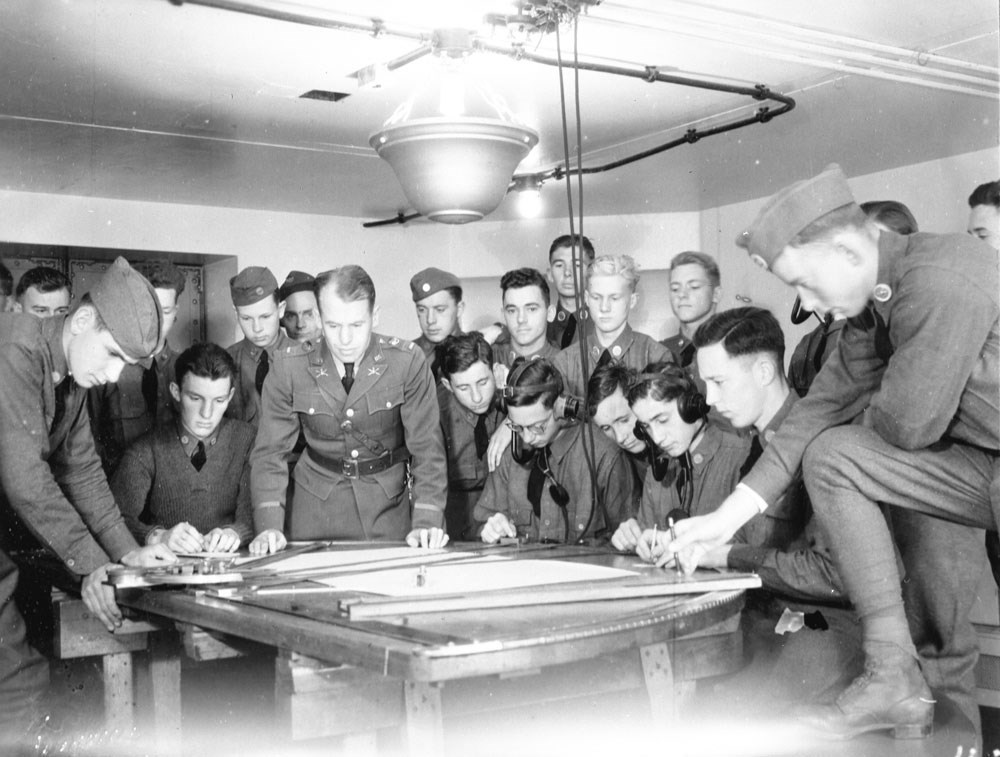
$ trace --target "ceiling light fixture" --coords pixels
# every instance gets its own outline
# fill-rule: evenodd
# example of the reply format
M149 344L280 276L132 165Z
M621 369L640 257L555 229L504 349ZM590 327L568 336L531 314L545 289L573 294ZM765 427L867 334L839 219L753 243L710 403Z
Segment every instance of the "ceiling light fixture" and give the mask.
M522 218L535 218L539 216L543 206L540 193L542 182L536 175L514 176L511 191L517 192L517 204L518 212Z
M499 97L479 84L466 80L461 66L463 58L472 50L473 40L471 31L458 29L436 31L434 46L445 66L442 81L421 91L398 107L379 131L371 135L369 143L392 167L409 202L425 217L443 223L460 224L482 219L501 203L510 185L513 172L539 140L537 132L521 123Z

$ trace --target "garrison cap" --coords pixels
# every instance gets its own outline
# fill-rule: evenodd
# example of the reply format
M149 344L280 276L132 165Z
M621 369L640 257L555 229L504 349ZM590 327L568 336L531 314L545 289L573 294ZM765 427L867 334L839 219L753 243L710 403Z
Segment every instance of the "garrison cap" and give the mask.
M417 302L442 290L453 287L461 288L461 282L454 274L436 268L430 267L419 272L411 278L410 285L413 301Z
M313 291L315 278L311 275L304 272L294 270L289 273L279 289L279 301L284 301L292 294L302 291Z
M145 278L129 265L125 257L118 257L91 289L88 296L116 342L127 356L134 360L144 360L152 354L158 345L162 324L162 313L158 299L153 288Z
M230 280L230 287L231 295L234 306L245 306L254 304L275 292L278 288L277 282L271 271L265 267L250 266L244 269Z
M832 211L855 202L844 174L837 164L831 164L822 172L813 178L797 182L781 190L768 200L752 224L737 237L736 245L747 250L754 262L768 269L792 239L813 222Z

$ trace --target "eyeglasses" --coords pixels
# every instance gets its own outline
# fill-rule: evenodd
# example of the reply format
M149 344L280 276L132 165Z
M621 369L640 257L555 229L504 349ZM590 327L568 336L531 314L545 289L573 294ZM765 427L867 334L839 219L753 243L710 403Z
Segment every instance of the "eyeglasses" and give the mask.
M507 424L510 429L517 434L522 435L526 432L530 432L534 436L541 436L546 432L551 421L551 417L545 420L525 426L520 425L507 420Z

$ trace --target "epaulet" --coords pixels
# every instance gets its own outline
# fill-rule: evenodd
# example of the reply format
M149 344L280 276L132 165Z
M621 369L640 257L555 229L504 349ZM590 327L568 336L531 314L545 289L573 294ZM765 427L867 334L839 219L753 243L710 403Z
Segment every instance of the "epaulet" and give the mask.
M282 349L275 352L276 357L280 356L285 359L290 358L306 356L311 354L316 351L317 347L312 341L298 342L290 339L288 343Z
M414 342L397 337L379 336L378 339L378 344L384 348L390 348L402 351L412 351L415 346Z

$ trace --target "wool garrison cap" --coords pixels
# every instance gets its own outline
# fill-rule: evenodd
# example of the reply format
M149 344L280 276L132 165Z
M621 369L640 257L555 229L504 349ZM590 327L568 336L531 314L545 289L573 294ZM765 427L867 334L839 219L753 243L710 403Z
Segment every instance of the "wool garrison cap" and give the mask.
M128 357L135 360L142 360L149 357L157 347L162 326L162 312L154 290L147 280L129 265L124 257L118 257L91 289L88 296L117 343Z
M737 237L736 245L747 249L753 261L769 269L774 261L793 238L813 222L832 211L855 202L843 172L837 164L830 164L824 171L813 178L797 182L779 191L765 204L752 224Z
M271 271L265 267L250 266L244 269L230 280L230 288L233 304L238 307L252 305L272 294L279 288L277 282Z
M436 268L430 267L419 272L411 278L410 285L413 301L417 302L442 290L453 287L461 288L461 283L457 277L450 273Z
M294 270L289 273L279 289L279 301L283 301L296 292L313 290L315 278L310 274Z

